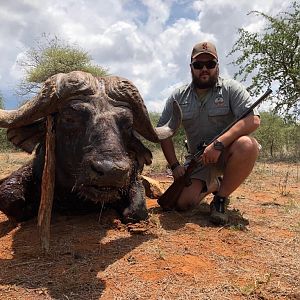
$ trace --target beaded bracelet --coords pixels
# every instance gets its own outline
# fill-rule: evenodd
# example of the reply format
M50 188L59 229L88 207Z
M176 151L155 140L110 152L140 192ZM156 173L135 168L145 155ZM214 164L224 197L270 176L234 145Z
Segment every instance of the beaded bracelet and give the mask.
M178 161L176 162L170 166L170 168L173 172L179 165L180 167L180 164Z

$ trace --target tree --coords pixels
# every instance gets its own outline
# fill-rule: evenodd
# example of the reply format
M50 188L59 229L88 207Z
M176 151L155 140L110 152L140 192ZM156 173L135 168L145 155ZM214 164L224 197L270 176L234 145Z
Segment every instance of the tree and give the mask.
M261 112L261 125L257 131L255 132L255 136L259 142L262 146L262 154L270 158L274 158L275 154L280 152L281 148L284 143L284 138L282 129L284 126L284 120L277 115L269 112Z
M0 151L5 151L9 149L13 149L13 147L11 143L7 140L6 133L6 129L2 128L0 128ZM0 109L4 109L4 99L1 93L0 94Z
M256 138L262 146L261 155L266 158L277 159L299 159L300 149L299 151L300 143L300 125L296 123L283 118L278 115L271 112L261 112L261 125L258 129L254 134Z
M71 45L62 40L57 37L52 38L45 34L43 34L41 38L35 42L34 46L29 48L22 59L17 62L25 73L25 77L19 86L17 93L22 96L23 96L36 92L47 78L58 73L65 73L77 70L89 72L95 76L103 76L107 75L107 71L100 66L92 64L90 55L85 51L74 45Z
M252 84L249 88L249 92L254 96L258 95L268 86L278 87L277 92L273 97L275 105L275 111L282 112L287 116L300 116L300 106L299 102L300 96L300 38L299 34L300 30L300 6L299 2L293 2L288 11L280 13L274 17L258 11L252 11L248 14L254 14L265 19L267 24L262 33L253 33L241 28L238 29L239 37L228 56L241 51L242 55L237 58L232 64L239 67L239 71L234 74L234 78L242 76L241 81L246 81L249 75L253 75L252 80Z

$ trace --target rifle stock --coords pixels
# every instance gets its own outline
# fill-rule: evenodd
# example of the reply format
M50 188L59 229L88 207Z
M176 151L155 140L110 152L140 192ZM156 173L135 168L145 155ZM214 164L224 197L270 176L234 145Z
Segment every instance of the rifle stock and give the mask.
M248 115L251 111L271 94L273 90L269 89L246 110L238 119L234 121L212 140L206 145L203 145L201 150L194 154L193 158L187 167L185 174L181 177L174 181L164 193L157 200L159 205L165 210L171 210L176 208L178 200L182 192L185 187L190 185L191 181L190 176L197 167L197 158L201 156L206 146L210 145L212 143L233 126L239 121Z
M158 204L164 209L167 210L175 209L180 195L184 187L188 186L192 183L190 177L190 176L195 169L197 165L197 164L196 160L192 159L188 166L184 175L180 177L172 183L166 191L160 196L158 200Z

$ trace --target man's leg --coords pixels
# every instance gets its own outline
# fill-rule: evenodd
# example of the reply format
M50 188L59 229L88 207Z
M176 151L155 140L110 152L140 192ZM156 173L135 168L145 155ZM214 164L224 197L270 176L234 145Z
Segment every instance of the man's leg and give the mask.
M223 179L221 183L218 195L222 196L227 197L241 185L244 181L250 174L253 168L259 152L258 147L257 141L253 138L246 136L242 136L234 142L228 148L225 153L225 169L223 175Z
M225 167L219 191L215 196L211 204L211 221L216 224L224 224L228 222L228 216L226 212L226 208L228 203L228 196L240 186L249 175L253 168L259 152L258 148L258 144L256 140L247 136L242 136L230 145L225 151L224 155L225 163Z
M247 136L243 136L238 139L227 148L224 153L225 167L223 175L223 179L219 188L218 195L224 197L228 197L232 192L238 188L251 172L258 155L258 144L256 140ZM177 209L184 210L197 206L206 195L200 196L201 193L205 184L201 179L192 179L192 184L184 189L181 194L177 203Z
M184 188L178 200L176 208L179 210L187 210L194 207L199 204L200 200L200 194L204 186L204 182L202 180L198 179L191 179L192 183L190 186Z

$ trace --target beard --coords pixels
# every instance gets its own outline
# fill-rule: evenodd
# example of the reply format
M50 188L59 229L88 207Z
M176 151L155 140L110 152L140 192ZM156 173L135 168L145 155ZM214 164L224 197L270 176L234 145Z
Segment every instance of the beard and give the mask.
M205 81L195 76L193 72L191 72L192 74L192 81L195 88L201 89L205 89L212 88L216 83L218 79L218 72L217 72L213 75L208 75L210 74L206 73L209 77L207 81L206 79Z

